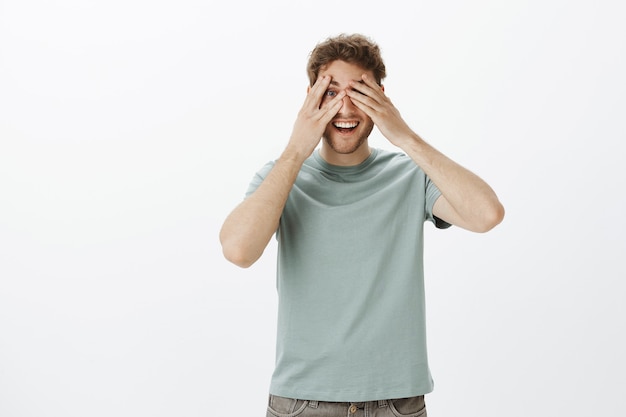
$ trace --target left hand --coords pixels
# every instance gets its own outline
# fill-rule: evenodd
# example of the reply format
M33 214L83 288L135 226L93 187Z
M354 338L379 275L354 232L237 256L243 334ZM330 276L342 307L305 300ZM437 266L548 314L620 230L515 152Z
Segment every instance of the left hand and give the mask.
M414 134L401 116L398 110L384 92L384 88L376 83L370 76L363 74L362 77L363 82L352 81L346 92L355 106L361 110L369 116L384 136L393 144L399 147Z

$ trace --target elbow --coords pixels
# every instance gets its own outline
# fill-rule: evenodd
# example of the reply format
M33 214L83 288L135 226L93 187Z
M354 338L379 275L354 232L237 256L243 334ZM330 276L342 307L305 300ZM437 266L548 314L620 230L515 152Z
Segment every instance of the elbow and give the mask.
M254 264L256 260L250 257L246 256L243 252L238 250L234 250L223 247L223 254L226 260L241 268L248 268Z
M259 257L251 255L242 245L222 239L221 242L223 255L225 259L237 266L241 268L248 268L254 264Z
M244 269L248 268L256 262L245 257L241 257L233 256L225 254L225 258L230 262L239 267Z
M504 218L505 210L502 204L497 202L487 209L486 208L483 212L482 218L475 230L475 231L479 233L485 233L491 230L501 223Z

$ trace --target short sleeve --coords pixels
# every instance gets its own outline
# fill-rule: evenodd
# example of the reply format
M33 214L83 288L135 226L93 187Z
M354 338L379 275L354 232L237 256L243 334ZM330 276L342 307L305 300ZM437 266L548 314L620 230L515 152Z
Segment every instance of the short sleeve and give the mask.
M245 198L246 198L253 194L260 185L276 163L272 161L265 164L254 176L251 181L245 194Z
M433 210L434 204L441 195L441 193L437 186L432 182L428 176L426 176L426 216L428 220L434 223L436 227L440 229L444 229L449 228L451 224L433 215Z

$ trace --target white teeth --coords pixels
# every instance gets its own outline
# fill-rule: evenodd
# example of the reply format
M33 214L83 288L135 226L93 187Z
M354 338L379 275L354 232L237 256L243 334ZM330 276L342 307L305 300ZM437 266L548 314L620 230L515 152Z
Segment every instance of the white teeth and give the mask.
M335 122L334 125L335 127L340 128L344 128L348 129L356 127L359 124L356 122Z

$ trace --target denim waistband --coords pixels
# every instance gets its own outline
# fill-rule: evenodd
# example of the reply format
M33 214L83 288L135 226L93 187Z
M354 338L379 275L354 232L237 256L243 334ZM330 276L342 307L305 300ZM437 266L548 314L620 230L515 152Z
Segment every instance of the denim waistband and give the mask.
M367 403L371 406L377 406L380 408L388 406L387 400L377 400L379 401L361 402L355 402L331 403L338 405L345 405L354 406L358 408L364 408ZM318 408L321 401L310 400L308 406L312 408Z

